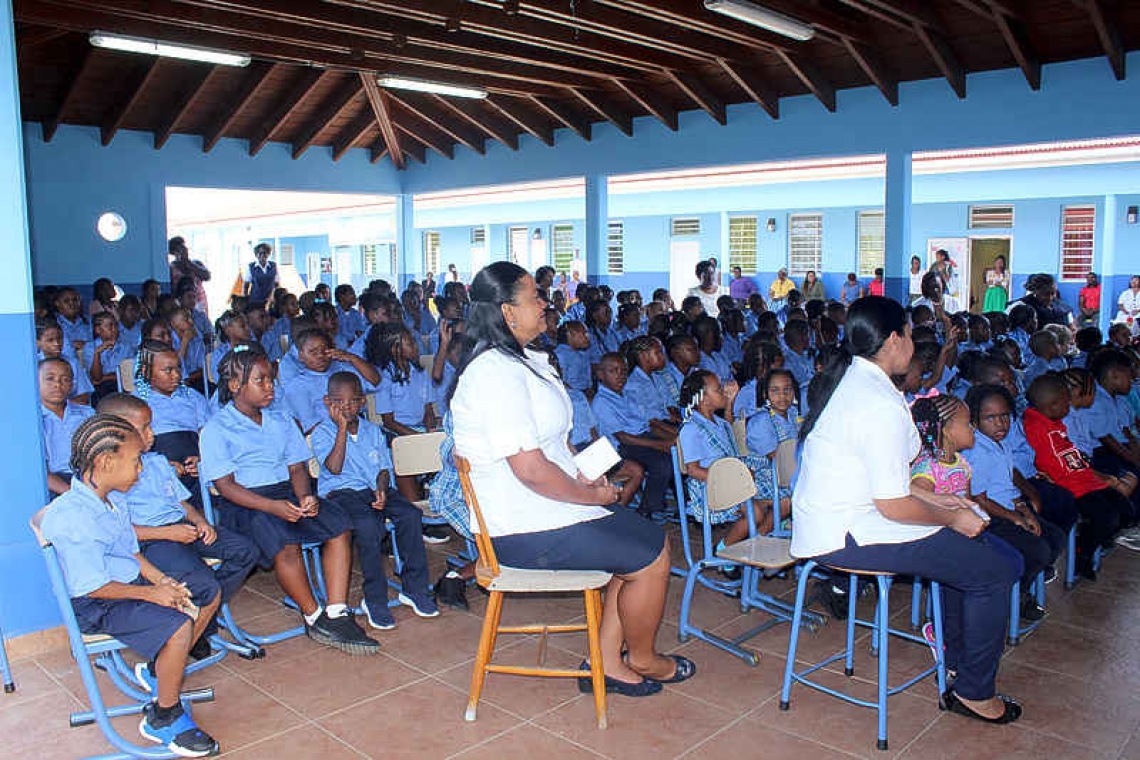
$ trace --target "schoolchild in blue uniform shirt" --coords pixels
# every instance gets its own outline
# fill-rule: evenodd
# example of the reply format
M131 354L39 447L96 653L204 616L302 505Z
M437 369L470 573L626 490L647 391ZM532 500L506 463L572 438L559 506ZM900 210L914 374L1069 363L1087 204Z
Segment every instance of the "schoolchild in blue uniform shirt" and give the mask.
M87 634L106 634L124 643L151 663L144 668L158 680L152 688L157 698L145 707L139 733L182 756L198 757L219 752L218 742L198 728L180 697L184 670L191 647L203 635L220 602L218 593L204 608L194 606L189 589L163 573L141 554L122 493L128 491L138 478L142 442L128 422L105 414L89 418L77 431L72 462L76 473L72 489L52 501L43 514L41 532L56 552L80 630Z
M696 319L692 326L692 334L701 352L699 367L714 372L723 383L734 379L732 365L721 349L723 344L719 324L715 318L707 316L701 316Z
M240 312L233 310L226 310L215 322L215 328L218 341L209 358L213 377L217 378L217 366L221 359L236 344L252 341L252 334L246 316Z
M984 315L972 314L968 319L968 341L959 343L958 349L960 354L968 352L978 352L987 353L992 347L990 322Z
M665 347L669 360L665 368L654 375L654 379L660 389L669 396L671 407L680 410L679 398L681 385L690 372L697 367L700 361L700 351L696 341L690 335L674 335L667 340Z
M1093 452L1092 461L1095 469L1113 474L1125 471L1140 475L1140 446L1135 433L1136 418L1128 399L1132 384L1131 361L1127 355L1116 349L1109 348L1098 352L1092 356L1089 369L1096 381L1095 397L1092 405L1088 410L1090 432L1098 443Z
M311 452L293 420L287 416L267 410L274 397L273 371L266 356L243 346L224 357L219 370L219 400L225 405L203 429L201 439L201 473L221 494L216 503L220 524L250 538L258 549L260 565L273 568L278 584L297 604L303 616L307 635L317 642L355 655L376 654L380 647L361 630L345 605L351 571L351 521L337 505L314 496L307 465ZM314 598L301 552L301 544L320 543L328 606L323 609Z
M214 328L206 314L198 309L196 284L189 278L183 278L179 283L174 293L180 308L186 311L195 330L202 340L204 347L208 348L213 345L215 337ZM175 327L175 332L180 333L179 329ZM172 328L174 319L171 314Z
M760 391L761 382L772 369L782 368L784 364L783 352L778 344L757 339L749 342L739 371L736 378L740 389L735 398L732 411L734 419L748 420L763 404L764 398Z
M797 439L802 418L797 407L800 391L791 372L785 369L772 369L761 384L760 394L765 404L748 419L746 440L749 454L773 460L780 445L786 441ZM769 492L773 491L772 484L767 483ZM767 476L770 481L772 475L769 469ZM794 477L794 473L785 474ZM762 474L757 472L757 478Z
M333 348L327 333L314 329L303 332L296 337L295 345L302 368L297 374L282 384L286 406L290 414L297 422L303 432L307 434L327 416L324 400L327 391L329 379L335 373L345 371L353 373L362 378L362 383L369 392L374 391L381 377L376 368L364 360L350 353Z
M616 334L612 328L612 312L608 302L597 300L587 306L586 326L589 331L590 339L588 351L591 370L596 372L602 356L607 353L619 351L620 343Z
M92 340L92 332L91 325L82 312L82 304L78 291L71 287L62 287L55 294L53 303L56 319L63 333L64 353L73 355L80 356L84 345Z
M628 373L625 361L618 353L608 353L602 356L598 369L599 389L591 403L599 434L606 435L624 459L629 459L641 465L645 472L645 492L638 512L646 516L664 512L664 496L672 475L670 451L677 434L655 420L646 419L637 401L623 393Z
M425 304L421 300L418 288L410 288L403 293L401 298L404 314L403 319L404 325L412 331L417 340L421 342L435 330L437 325L436 321Z
M338 333L345 346L351 346L365 331L367 327L367 321L361 312L356 308L357 298L352 285L344 283L337 286L333 292L337 307Z
M276 304L276 320L274 324L275 338L280 344L280 339L283 335L291 347L293 334L292 321L301 316L299 300L296 295L287 292L279 298ZM279 350L278 355L283 354L284 351Z
M437 296L434 300L439 316L436 326L428 337L428 353L434 355L439 352L441 340L441 331L445 323L449 323L453 329L459 325L464 325L460 331L466 328L458 298L447 296Z
M272 361L278 360L281 354L280 347L277 341L274 323L262 303L250 303L243 312L251 339L259 343Z
M626 358L631 370L626 382L624 393L634 398L641 407L643 415L648 419L655 419L668 424L676 425L680 423L680 415L670 409L673 405L673 400L668 394L655 380L656 373L664 371L666 363L662 344L657 338L643 335L632 340L626 346Z
M348 351L353 341L346 338L340 331L339 324L338 309L330 303L324 302L318 302L313 305L310 314L316 328L326 334L329 338L331 347L343 351ZM300 333L294 332L294 340Z
M1060 372L1065 370L1068 366L1061 354L1061 348L1054 334L1047 330L1040 330L1032 335L1029 344L1032 358L1027 362L1022 377L1026 388L1034 379L1047 372Z
M441 344L435 354L431 370L432 396L437 416L441 419L449 409L451 391L457 375L458 367L462 365L470 351L474 346L474 341L456 329L464 324L461 320L455 322L441 321Z
M181 361L183 380L189 385L202 389L204 380L204 370L207 353L205 342L190 317L191 311L184 309L176 309L169 320L172 333L172 344Z
M137 347L130 346L120 339L118 332L118 322L111 312L100 312L92 318L95 339L84 346L83 355L83 365L88 368L88 375L94 387L92 403L96 403L100 397L116 392L118 386L116 373L122 361L132 359L137 351Z
M585 392L591 391L593 384L589 349L591 344L586 327L583 323L571 320L563 322L558 329L558 345L555 352L563 374L563 378L568 387Z
M1013 307L1008 313L1009 330L1008 337L1017 344L1023 363L1029 355L1030 351L1029 341L1038 328L1036 312L1026 304L1022 303Z
M78 360L75 356L66 354L63 350L63 332L56 321L36 321L37 362L50 358L59 358L65 361L71 367L73 379L70 398L75 402L81 404L89 404L93 386L87 373L82 371Z
M815 372L814 360L809 349L809 326L806 321L798 320L792 320L786 325L783 336L784 360L784 367L790 370L801 388L807 388Z
M383 566L381 543L387 532L386 521L391 520L395 529L394 539L402 560L400 603L409 606L421 617L436 617L439 611L428 592L428 571L421 524L422 512L391 486L392 461L383 433L377 425L360 417L365 398L360 378L351 372L336 372L328 379L325 417L312 433L313 453L319 463L318 495L339 506L352 522L354 540L363 576L364 611L370 625L378 630L388 630L396 625L388 607L388 588Z
M118 308L119 324L119 339L136 351L141 342L142 334L142 323L141 319L142 307L140 299L136 296L129 294L120 299Z
M95 413L90 406L76 403L69 400L73 383L71 366L63 357L39 360L38 369L38 381L41 406L41 417L48 485L51 492L57 494L66 492L72 479L72 471L70 462L72 438L77 428Z
M732 364L740 364L743 360L743 347L745 338L744 331L745 330L743 313L739 309L733 308L721 311L719 318L721 326L722 346L721 350L727 360Z
M641 309L637 303L624 303L619 308L617 318L617 325L613 328L613 332L619 346L645 333L645 329L642 324Z

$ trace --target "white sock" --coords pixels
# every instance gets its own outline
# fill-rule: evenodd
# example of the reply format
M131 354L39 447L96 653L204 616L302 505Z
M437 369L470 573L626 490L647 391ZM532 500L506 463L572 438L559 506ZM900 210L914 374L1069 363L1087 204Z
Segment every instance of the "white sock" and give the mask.
M303 616L305 619L307 624L311 626L315 623L318 618L323 610L319 605L312 614L304 615Z
M447 572L445 578L459 578L461 577L456 571L452 570Z
M327 613L330 618L338 618L347 614L347 606L342 603L338 604L330 604L325 607Z

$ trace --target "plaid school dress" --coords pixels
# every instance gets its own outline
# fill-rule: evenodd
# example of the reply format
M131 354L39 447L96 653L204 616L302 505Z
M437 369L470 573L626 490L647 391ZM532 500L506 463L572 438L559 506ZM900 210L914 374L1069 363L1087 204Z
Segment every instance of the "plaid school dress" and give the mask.
M772 481L772 469L765 458L740 454L730 426L722 420L710 420L698 413L692 413L686 421L685 426L693 426L712 452L719 458L733 457L742 461L753 474L757 492L756 498L763 501L773 501L775 490ZM706 482L689 477L686 486L687 497L686 512L698 520L704 521L706 509ZM738 507L708 514L710 523L716 525L739 520L742 511ZM780 489L780 498L790 497L789 489Z
M443 417L443 429L446 435L440 447L442 468L431 481L428 493L431 510L443 517L454 530L466 539L472 539L469 510L464 498L454 459L454 444L452 418L449 410Z

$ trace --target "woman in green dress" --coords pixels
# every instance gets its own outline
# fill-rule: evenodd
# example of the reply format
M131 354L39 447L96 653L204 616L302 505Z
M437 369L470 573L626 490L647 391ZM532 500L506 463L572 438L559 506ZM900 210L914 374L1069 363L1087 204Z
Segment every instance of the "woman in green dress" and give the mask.
M984 298L983 312L1004 312L1008 301L1009 293L1008 289L1010 278L1006 268L1006 260L1004 256L998 255L991 266L985 273L987 288Z

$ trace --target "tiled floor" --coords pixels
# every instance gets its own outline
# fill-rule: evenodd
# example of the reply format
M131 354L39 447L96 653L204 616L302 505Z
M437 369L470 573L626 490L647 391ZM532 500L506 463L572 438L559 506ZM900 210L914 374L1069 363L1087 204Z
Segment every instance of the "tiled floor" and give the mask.
M463 713L484 602L479 591L470 590L471 613L445 612L436 620L421 620L398 608L396 630L378 634L384 653L374 658L349 658L299 638L271 647L266 659L250 663L233 657L191 679L190 686L213 685L217 701L195 707L195 717L221 742L227 758L283 760L294 758L600 758L751 758L807 760L853 756L880 758L1115 758L1140 759L1140 651L1134 644L1140 617L1140 556L1119 549L1107 559L1100 581L1066 592L1058 581L1049 587L1050 618L1018 648L1008 650L999 675L999 688L1023 701L1025 716L1016 726L991 727L938 711L935 688L928 681L891 700L889 753L875 751L875 714L799 686L793 692L790 712L777 710L788 628L780 625L752 641L763 657L756 668L696 640L681 645L675 636L681 584L673 578L659 646L691 657L700 668L696 678L645 700L610 697L608 730L593 727L591 700L568 682L489 675L477 722L465 723ZM68 729L67 715L86 699L74 664L65 650L13 663L18 693L0 697L0 757L73 758L110 750L95 727ZM277 602L278 594L271 576L253 577L234 606L239 619L251 629L272 630L296 622ZM565 622L582 618L581 597L513 598L507 599L504 622ZM693 610L696 621L730 635L751 627L761 614L742 615L732 600L700 591ZM844 628L834 623L802 638L801 657L818 659L840 648ZM871 661L863 640L853 681L839 671L823 674L823 680L872 695ZM583 636L552 637L547 664L572 668L582 659ZM896 679L928 661L924 648L899 643L892 651L891 672ZM536 638L507 639L497 654L503 662L534 663L538 649ZM435 577L453 543L429 549ZM114 721L129 739L139 742L133 717ZM767 590L788 596L790 583L776 579ZM908 613L903 592L893 606L901 620Z

